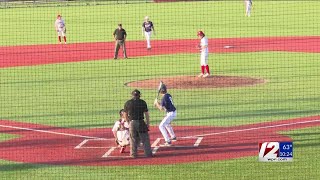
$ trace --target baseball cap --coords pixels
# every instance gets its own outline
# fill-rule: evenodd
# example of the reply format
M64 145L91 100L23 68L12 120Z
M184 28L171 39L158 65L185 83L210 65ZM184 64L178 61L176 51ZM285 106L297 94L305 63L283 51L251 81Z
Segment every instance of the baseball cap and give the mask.
M57 18L61 17L60 13L59 15L58 13Z
M120 24L119 22L118 26L122 26L121 22Z
M141 93L138 89L134 89L136 90L133 90L131 94L132 94L132 96L136 97L140 97Z
M206 35L202 32L204 31L198 31L197 36L203 36Z

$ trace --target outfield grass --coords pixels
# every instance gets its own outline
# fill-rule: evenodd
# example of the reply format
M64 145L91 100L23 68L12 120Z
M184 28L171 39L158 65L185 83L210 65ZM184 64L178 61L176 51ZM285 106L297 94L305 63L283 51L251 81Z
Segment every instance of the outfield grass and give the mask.
M57 43L53 26L57 11L65 16L68 29L68 37L71 42L83 42L112 41L111 33L120 20L129 34L128 40L141 40L140 23L147 13L155 23L157 32L156 39L195 38L196 31L201 27L210 38L219 37L286 36L319 35L319 20L320 3L315 1L285 1L256 2L252 18L244 18L243 2L220 2L184 3L171 3L77 7L6 9L0 11L0 16L3 17L0 32L0 45L42 44ZM198 54L181 54L147 57L130 59L126 61L97 61L46 65L30 67L20 67L0 69L0 103L0 118L4 119L74 128L111 127L118 116L117 112L129 97L132 89L124 86L125 82L162 76L193 75L198 73ZM171 90L179 114L173 125L198 125L231 126L315 115L320 114L319 78L320 74L319 54L279 52L257 52L252 53L217 54L210 56L209 62L214 74L257 77L266 79L268 83L250 87L215 89ZM0 176L9 179L118 179L124 178L151 179L229 179L316 179L320 175L318 167L320 128L315 127L310 129L298 130L285 133L294 139L295 151L293 163L259 163L255 157L223 161L176 165L132 167L83 167L32 165L4 161L0 161ZM152 125L158 125L163 114L150 107ZM143 97L150 106L155 96L155 90L142 90ZM0 142L14 137L1 133ZM124 11L115 15L120 9Z
M92 42L111 41L113 31L121 21L128 34L128 40L140 40L144 38L141 35L141 25L145 15L149 15L154 23L157 33L154 39L165 39L196 38L196 33L198 29L203 29L209 37L237 37L270 36L319 35L320 24L319 26L320 17L315 15L320 13L319 3L315 1L259 1L255 3L252 17L248 18L244 18L244 7L242 1L207 1L209 2L171 3L152 3L93 6L65 7L4 9L0 11L0 16L6 18L2 18L2 29L3 33L0 34L0 45L39 44L47 44L56 43L56 34L54 28L54 22L57 14L61 13L66 20L68 37L70 42Z

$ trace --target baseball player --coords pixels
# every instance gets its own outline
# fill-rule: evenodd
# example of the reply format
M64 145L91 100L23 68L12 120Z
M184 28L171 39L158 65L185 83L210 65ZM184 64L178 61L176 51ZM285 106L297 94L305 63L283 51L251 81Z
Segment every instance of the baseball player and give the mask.
M114 135L116 144L120 146L121 147L120 152L121 153L123 153L125 150L126 146L130 144L129 126L128 122L126 120L125 122L124 111L122 108L119 112L120 118L118 121L116 121L112 129L113 135Z
M143 19L145 20L142 25L142 36L145 36L147 43L147 50L151 50L151 43L150 41L152 32L152 30L154 35L155 33L155 31L152 21L150 21L148 16L147 16Z
M200 45L197 47L200 49L201 53L200 57L201 73L198 77L203 77L205 78L210 76L210 72L208 62L208 39L203 32L204 31L198 31L197 35L200 40ZM205 72L206 70L206 74Z
M61 35L64 39L64 43L67 44L66 33L66 28L65 21L63 20L61 15L57 15L57 18L55 22L55 29L58 34L58 40L60 44L62 43L61 40Z
M159 104L158 99L155 99L154 104L154 106L160 110L161 111L166 111L166 115L162 120L159 126L160 132L161 132L163 136L165 141L164 146L171 146L172 142L170 141L176 141L176 136L173 129L171 125L172 119L173 121L176 117L176 109L173 102L172 97L168 92L167 94L167 89L165 85L160 89L160 94L162 97L162 99L160 103Z
M244 0L246 11L245 17L246 16L250 17L251 13L252 5L253 5L252 0Z

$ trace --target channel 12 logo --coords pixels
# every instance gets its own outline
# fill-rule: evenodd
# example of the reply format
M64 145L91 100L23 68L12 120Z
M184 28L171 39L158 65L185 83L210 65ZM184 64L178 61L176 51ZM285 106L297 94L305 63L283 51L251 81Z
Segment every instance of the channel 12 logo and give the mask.
M292 161L293 159L293 143L291 142L262 142L264 143L259 143L259 161L264 162L285 162Z

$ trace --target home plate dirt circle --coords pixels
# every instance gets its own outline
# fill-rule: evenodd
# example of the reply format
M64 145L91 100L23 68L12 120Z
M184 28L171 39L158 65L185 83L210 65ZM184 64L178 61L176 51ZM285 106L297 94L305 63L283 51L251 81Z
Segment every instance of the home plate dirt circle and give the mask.
M110 128L77 129L73 129L21 122L9 120L0 120L0 133L15 135L15 138L0 142L0 159L16 162L35 164L65 165L72 166L137 166L150 165L173 164L198 162L226 160L243 157L258 156L258 142L268 142L293 141L290 137L282 135L279 132L310 127L320 126L320 116L309 117L275 121L271 122L227 127L201 126L173 126L178 140L174 142L171 147L161 147L164 142L157 126L151 126L149 133L153 152L155 156L152 158L145 158L143 154L143 150L139 148L138 158L134 159L129 156L129 148L123 153L119 152L120 148L115 145L113 136Z
M161 81L166 84L168 88L173 89L182 89L205 88L222 88L233 87L250 86L263 83L267 82L264 79L248 77L232 76L212 76L204 78L200 78L196 76L178 76L174 77L168 77L152 79L143 80L126 83L127 86L136 88L151 89L155 89L159 86L159 82Z

